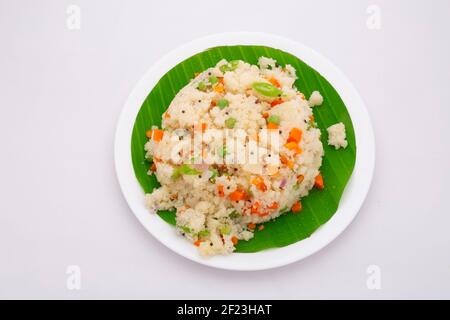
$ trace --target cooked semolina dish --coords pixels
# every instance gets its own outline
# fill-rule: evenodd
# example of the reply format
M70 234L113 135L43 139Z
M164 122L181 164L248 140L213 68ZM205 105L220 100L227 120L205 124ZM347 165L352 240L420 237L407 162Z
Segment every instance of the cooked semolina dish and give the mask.
M335 149L343 148L347 148L348 143L346 140L346 136L345 127L343 123L337 123L327 128L328 136L328 144L335 147Z
M323 98L317 90L308 99L294 86L296 71L290 64L282 67L273 59L261 57L255 66L240 60L230 61L222 60L215 66L197 74L191 82L179 91L163 115L161 128L153 127L147 133L148 141L145 145L146 157L152 164L148 174L154 174L162 186L146 196L146 204L152 211L176 209L176 227L179 233L196 246L203 255L229 254L233 252L237 243L251 239L256 229L263 230L265 222L287 212L299 213L302 209L301 198L306 197L313 187L323 189L324 184L320 171L324 151L320 138L321 133L315 124L312 107L322 104ZM340 125L328 128L329 144L345 147L345 127L343 139Z

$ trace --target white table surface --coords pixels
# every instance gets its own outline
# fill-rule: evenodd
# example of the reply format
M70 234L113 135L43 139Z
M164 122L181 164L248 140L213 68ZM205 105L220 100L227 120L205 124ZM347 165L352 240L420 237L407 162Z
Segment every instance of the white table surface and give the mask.
M291 299L314 298L450 298L450 63L449 57L450 1L355 0L351 1L196 1L195 9L189 5L195 1L25 1L0 1L0 239L0 298L57 298L68 299L91 298L200 298ZM337 240L310 258L283 268L249 273L222 271L195 264L171 252L147 233L130 211L120 191L113 166L113 140L116 123L123 104L134 85L155 61L173 48L198 37L223 31L258 31L274 33L302 42L327 56L350 78L367 104L376 136L377 158L373 183L365 203L353 223ZM66 9L72 3L81 9L81 30L68 30ZM81 268L81 290L68 290L66 269L71 264ZM375 264L381 269L381 288L373 291L367 287L367 267ZM381 13L380 30L371 30L366 25L368 5L377 5Z

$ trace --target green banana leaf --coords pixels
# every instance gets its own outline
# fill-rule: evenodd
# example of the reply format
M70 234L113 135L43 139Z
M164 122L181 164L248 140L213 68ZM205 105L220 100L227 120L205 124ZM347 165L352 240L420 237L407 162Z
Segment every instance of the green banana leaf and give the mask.
M296 69L298 78L295 84L300 91L307 97L315 90L320 91L324 98L324 102L321 106L313 108L315 119L322 134L321 138L325 153L321 170L325 184L324 190L313 189L308 196L302 199L303 210L297 214L289 212L272 221L265 223L265 228L261 231L255 231L255 237L249 241L239 241L235 252L256 252L266 249L287 246L308 237L323 224L327 222L337 210L341 196L353 170L356 158L356 147L353 126L348 112L338 93L324 77L297 57L277 49L263 46L251 46L238 45L232 46L215 47L190 57L177 65L163 76L144 101L136 118L132 135L132 158L135 174L144 192L149 193L155 188L160 186L154 175L148 177L147 173L149 166L145 159L144 145L147 140L146 131L153 125L161 126L162 114L167 108L177 92L181 89L194 77L194 73L199 72L213 66L219 61L224 58L230 61L239 59L255 65L259 57L264 56L276 59L280 65L290 64ZM326 128L338 122L344 122L346 129L348 145L346 149L336 150L328 145ZM159 216L170 224L175 224L175 212L159 211Z

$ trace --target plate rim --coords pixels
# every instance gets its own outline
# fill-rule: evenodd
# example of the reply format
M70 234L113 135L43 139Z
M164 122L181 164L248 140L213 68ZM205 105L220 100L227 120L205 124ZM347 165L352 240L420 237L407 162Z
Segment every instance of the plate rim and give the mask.
M340 69L319 53L302 44L278 35L256 32L229 32L210 35L194 40L171 51L155 62L133 88L125 103L117 123L114 144L114 159L117 178L122 192L132 212L149 233L171 250L192 261L211 267L229 270L252 271L269 269L284 266L301 260L319 251L338 237L355 218L367 195L372 181L375 163L375 139L368 111L362 99L351 82ZM146 208L144 202L144 193L135 177L131 154L131 137L135 119L144 100L162 76L180 62L211 47L228 45L264 45L285 51L298 57L325 77L337 91L347 108L354 126L356 145L356 160L352 175L343 193L338 209L331 218L308 238L284 247L269 249L253 253L236 253L226 256L202 257L196 248L176 234L174 228Z

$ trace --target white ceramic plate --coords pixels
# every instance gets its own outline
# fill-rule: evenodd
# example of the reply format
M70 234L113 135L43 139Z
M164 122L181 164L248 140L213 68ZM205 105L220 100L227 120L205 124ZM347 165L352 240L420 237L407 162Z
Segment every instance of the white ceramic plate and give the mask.
M368 113L362 100L353 86L343 73L322 55L303 45L288 39L273 35L260 33L225 33L210 36L193 41L167 54L150 69L135 87L129 97L120 116L115 137L115 162L118 179L123 193L131 209L141 223L156 239L175 252L193 261L213 267L232 270L260 270L278 267L298 261L316 252L334 240L350 223L354 219L366 196L372 179L375 159L375 148L373 132ZM176 234L175 228L164 221L157 215L149 212L144 203L144 194L134 174L131 155L131 136L136 116L145 98L163 75L180 62L208 48L225 45L263 45L283 50L298 57L324 76L336 90L344 102L350 114L354 128L357 148L356 161L353 173L341 199L338 210L329 221L318 229L308 238L286 247L271 249L256 253L234 253L228 256L202 257L195 246Z

